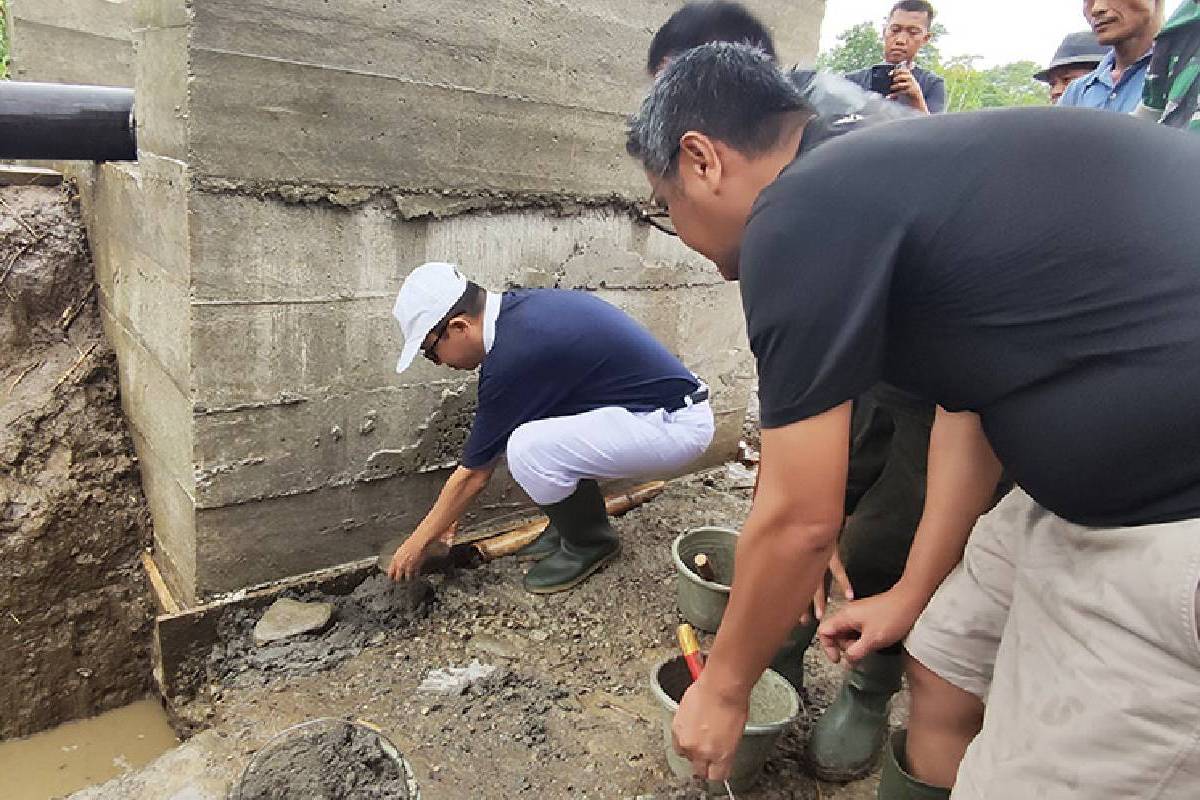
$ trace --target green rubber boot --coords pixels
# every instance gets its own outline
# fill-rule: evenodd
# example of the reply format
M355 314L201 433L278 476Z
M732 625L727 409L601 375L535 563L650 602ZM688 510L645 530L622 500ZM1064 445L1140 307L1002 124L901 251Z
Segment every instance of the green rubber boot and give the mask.
M889 702L892 695L900 689L903 667L901 654L885 654L875 653L863 659L848 672L838 696L814 726L806 748L806 756L812 773L823 781L846 782L863 777L875 767L887 736Z
M536 538L518 550L513 554L518 561L539 561L559 551L560 547L560 536L553 524L549 524Z
M819 623L815 620L807 624L799 626L793 630L771 663L770 668L786 678L793 687L799 692L803 689L804 683L803 658L816 632Z
M878 789L877 800L950 800L951 789L932 786L915 778L908 773L905 752L907 731L899 730L892 735L887 746Z
M568 590L575 587L616 557L620 549L618 538L609 522L603 496L596 481L588 479L580 481L575 492L566 499L542 509L560 535L560 549L529 568L524 580L525 589L535 594L549 594Z

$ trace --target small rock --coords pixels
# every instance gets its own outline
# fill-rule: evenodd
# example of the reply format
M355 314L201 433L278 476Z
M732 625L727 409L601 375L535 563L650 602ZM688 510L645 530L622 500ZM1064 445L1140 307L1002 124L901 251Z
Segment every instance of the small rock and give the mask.
M737 462L727 463L726 474L727 478L730 484L731 488L740 489L754 488L756 481L756 472Z
M484 664L475 659L467 667L450 667L434 670L429 673L418 687L418 691L452 695L461 695L473 684L490 677L497 671L497 667Z
M255 626L253 636L255 644L261 646L278 640L290 638L302 634L324 630L332 620L333 604L324 602L304 603L287 598L280 598L269 608Z

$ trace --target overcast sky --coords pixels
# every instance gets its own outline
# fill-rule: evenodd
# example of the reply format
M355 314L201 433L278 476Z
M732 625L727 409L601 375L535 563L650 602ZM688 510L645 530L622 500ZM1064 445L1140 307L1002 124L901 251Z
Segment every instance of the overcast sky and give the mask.
M944 55L972 54L981 56L985 66L1021 60L1031 60L1040 63L1048 62L1065 33L1087 29L1080 0L1009 0L1001 4L975 0L933 0L938 20L950 31L940 45ZM837 35L852 25L865 21L882 22L893 0L827 0L825 20L822 29L821 49L826 50L835 44Z

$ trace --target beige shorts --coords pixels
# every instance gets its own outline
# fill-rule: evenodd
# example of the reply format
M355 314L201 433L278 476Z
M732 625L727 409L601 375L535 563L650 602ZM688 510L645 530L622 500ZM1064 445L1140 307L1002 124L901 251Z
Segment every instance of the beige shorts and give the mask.
M1200 520L1130 528L1087 528L1054 516L1017 488L975 526L960 565L940 587L904 644L910 655L943 679L983 699L986 705L984 724L961 763L953 798L995 800L1149 798L1191 800L1200 798L1200 542Z

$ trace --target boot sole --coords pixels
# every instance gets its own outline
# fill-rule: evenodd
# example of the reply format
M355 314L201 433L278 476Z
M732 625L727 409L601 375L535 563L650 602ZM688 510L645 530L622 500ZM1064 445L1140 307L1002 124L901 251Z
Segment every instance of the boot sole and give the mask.
M516 562L521 563L529 563L541 561L554 553L543 553L541 554L534 554L514 555Z
M619 544L614 551L593 564L583 573L566 583L553 586L537 587L531 587L526 583L524 588L529 592L536 595L545 595L569 591L582 583L616 558L621 553Z
M824 782L843 784L863 779L874 771L879 765L881 761L881 754L877 754L869 763L855 768L841 770L824 768L816 764L806 751L804 761L810 775Z

